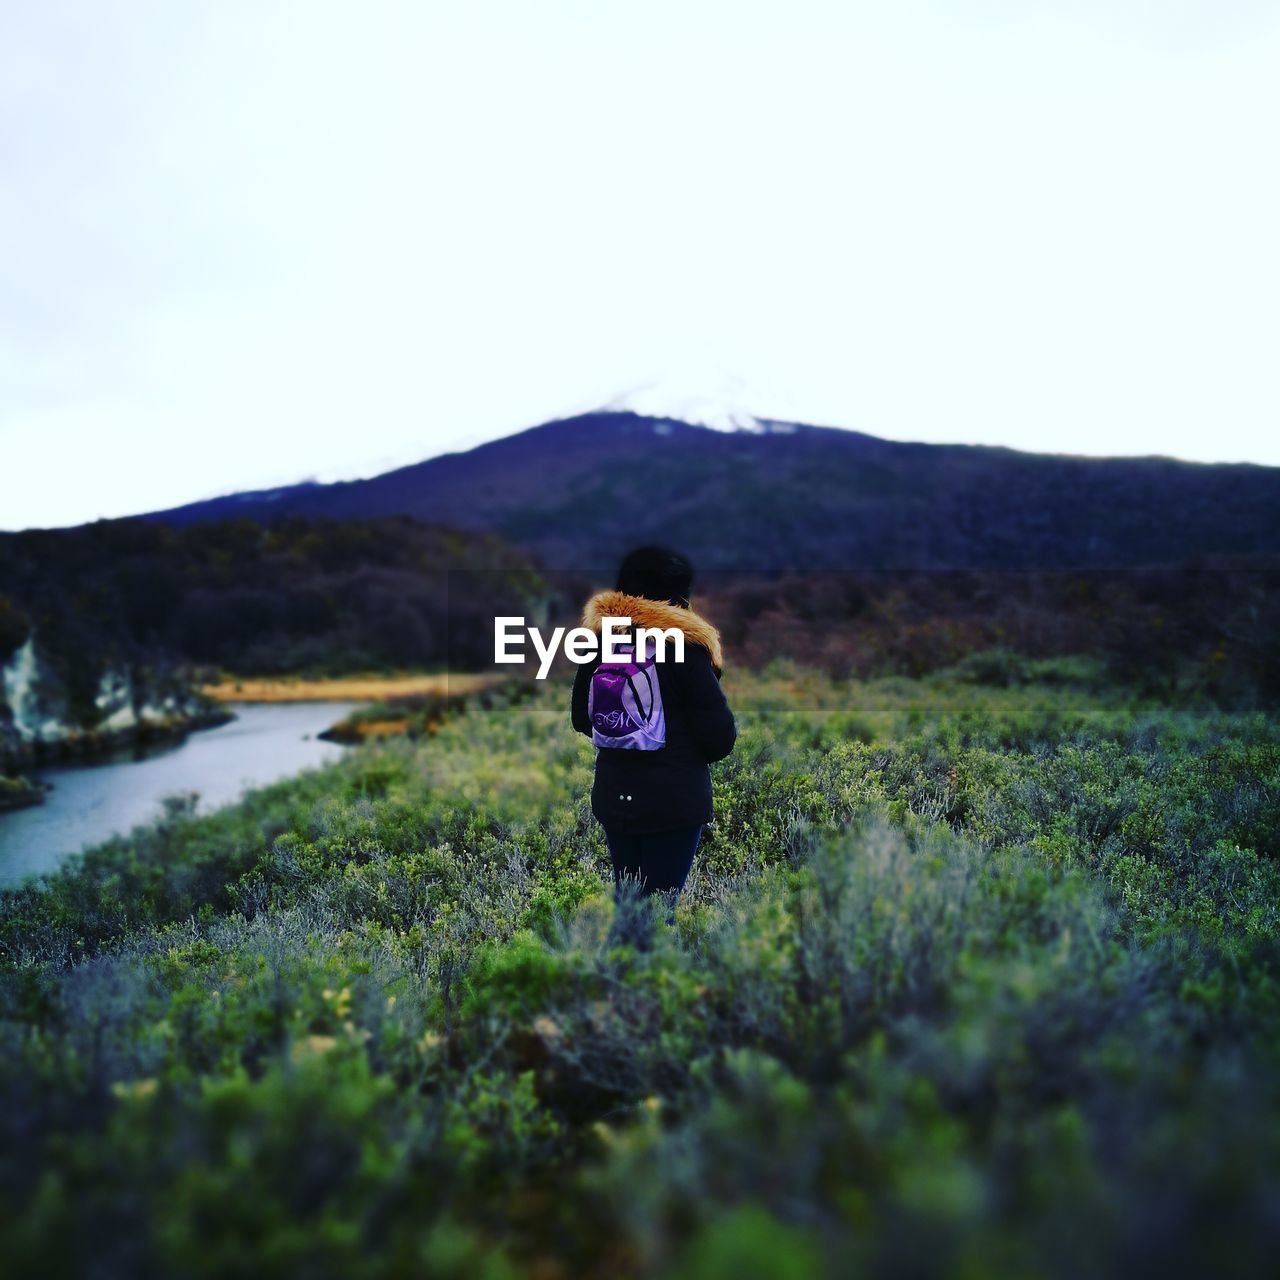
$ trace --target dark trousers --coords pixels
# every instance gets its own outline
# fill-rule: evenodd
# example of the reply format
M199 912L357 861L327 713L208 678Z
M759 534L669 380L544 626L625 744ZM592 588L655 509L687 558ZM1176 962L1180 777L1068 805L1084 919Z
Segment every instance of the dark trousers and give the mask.
M686 881L703 829L701 825L672 831L645 833L618 831L605 826L605 834L613 865L615 881L636 880L644 897L662 893L667 896L672 908Z

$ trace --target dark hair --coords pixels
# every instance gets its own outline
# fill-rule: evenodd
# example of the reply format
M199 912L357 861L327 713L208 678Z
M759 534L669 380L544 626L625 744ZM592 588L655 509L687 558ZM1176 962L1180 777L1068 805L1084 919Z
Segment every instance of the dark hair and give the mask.
M616 589L627 594L688 607L694 572L691 562L679 552L659 546L643 546L630 551L619 565Z

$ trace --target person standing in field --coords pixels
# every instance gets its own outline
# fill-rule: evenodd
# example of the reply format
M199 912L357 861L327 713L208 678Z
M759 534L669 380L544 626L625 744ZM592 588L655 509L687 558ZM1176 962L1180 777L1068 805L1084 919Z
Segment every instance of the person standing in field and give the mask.
M632 624L630 654L621 664L592 660L578 666L572 692L573 729L590 737L598 748L591 799L593 813L604 829L617 886L634 879L644 896L661 895L666 899L669 923L689 872L704 826L713 819L710 764L729 756L736 741L736 723L719 684L723 661L719 633L689 607L694 568L682 554L660 547L640 547L627 555L618 570L616 590L597 593L586 603L582 625L599 633L605 618L629 618ZM675 630L684 635L683 661L675 661L674 643L668 642L661 662L652 641L635 652L636 628Z

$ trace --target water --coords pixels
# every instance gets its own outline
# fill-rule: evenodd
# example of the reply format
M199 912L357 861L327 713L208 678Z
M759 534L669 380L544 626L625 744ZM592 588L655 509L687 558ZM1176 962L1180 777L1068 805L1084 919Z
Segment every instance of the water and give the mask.
M357 703L327 703L239 704L232 707L238 718L227 724L193 733L181 744L158 748L144 758L50 768L35 775L54 785L42 805L0 814L0 884L13 884L29 874L53 870L70 854L160 817L162 798L178 793L199 792L198 812L205 812L235 801L247 791L338 758L346 748L315 737L347 715Z

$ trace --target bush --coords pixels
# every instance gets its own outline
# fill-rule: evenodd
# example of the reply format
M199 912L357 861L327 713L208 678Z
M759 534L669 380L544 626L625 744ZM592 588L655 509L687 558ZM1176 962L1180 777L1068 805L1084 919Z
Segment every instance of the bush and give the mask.
M1270 718L1145 704L1077 682L849 681L778 663L758 676L725 678L743 726L738 751L716 771L717 812L672 930L610 893L607 856L586 807L592 749L567 730L567 689L541 688L523 701L463 708L428 740L381 743L203 819L177 812L0 899L0 1241L14 1271L147 1275L907 1275L1258 1274L1279 1243L1274 1208L1280 1184L1279 1084L1280 725Z

